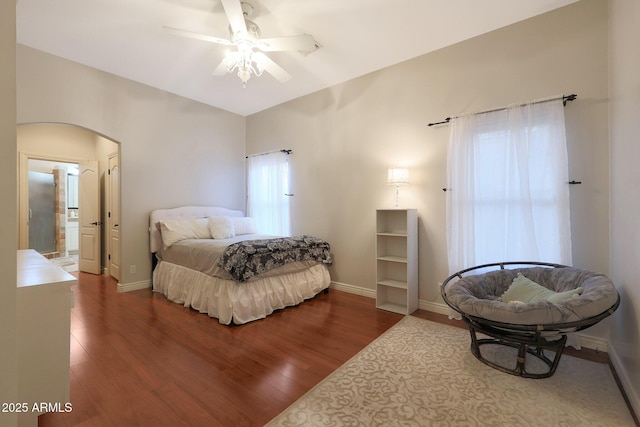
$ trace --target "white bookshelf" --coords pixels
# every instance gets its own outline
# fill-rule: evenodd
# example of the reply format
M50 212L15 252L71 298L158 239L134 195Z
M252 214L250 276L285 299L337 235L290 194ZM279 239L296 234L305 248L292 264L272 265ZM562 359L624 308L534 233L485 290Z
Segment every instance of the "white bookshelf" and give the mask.
M418 266L417 209L377 209L376 214L376 307L381 309L407 315L414 312L418 306Z

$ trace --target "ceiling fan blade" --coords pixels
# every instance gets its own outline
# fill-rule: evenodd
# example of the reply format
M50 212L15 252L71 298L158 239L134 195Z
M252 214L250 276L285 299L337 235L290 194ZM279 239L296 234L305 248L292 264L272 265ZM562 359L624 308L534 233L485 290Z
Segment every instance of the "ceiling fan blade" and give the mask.
M308 34L289 36L270 38L262 38L258 40L257 47L263 51L296 51L311 52L317 48L316 42L312 36Z
M283 83L291 79L291 75L281 67L265 55L260 52L254 52L254 60L261 62L263 66L265 71L269 73L280 82Z
M212 75L217 76L222 76L227 74L228 72L224 59L215 69L212 73Z
M166 26L163 26L163 28L174 34L181 36L205 41L225 45L231 45L233 44L230 40L217 37L180 29Z
M222 5L232 30L233 34L240 32L243 34L246 34L247 30L244 16L240 0L221 0Z

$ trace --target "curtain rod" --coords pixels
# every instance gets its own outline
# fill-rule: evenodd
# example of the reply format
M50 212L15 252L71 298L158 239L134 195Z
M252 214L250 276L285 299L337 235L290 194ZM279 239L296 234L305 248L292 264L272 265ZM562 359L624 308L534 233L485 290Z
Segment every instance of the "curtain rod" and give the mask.
M248 155L247 154L246 158L253 157L261 156L265 155L272 154L280 152L284 153L287 155L288 155L292 153L292 150L290 149L279 149L281 150L277 150L266 152L254 154Z
M574 101L577 97L576 93L570 95L563 95L562 97L558 97L529 103L521 104L516 105L519 106L523 106L531 104L535 104L553 101L557 100L562 99L564 107L568 101ZM448 124L452 118L456 118L460 116L454 116L452 117L446 117L443 121L430 123L428 125L429 127L444 124ZM487 110L475 113L476 114L482 114L499 111L505 110L510 107L503 107L501 108Z

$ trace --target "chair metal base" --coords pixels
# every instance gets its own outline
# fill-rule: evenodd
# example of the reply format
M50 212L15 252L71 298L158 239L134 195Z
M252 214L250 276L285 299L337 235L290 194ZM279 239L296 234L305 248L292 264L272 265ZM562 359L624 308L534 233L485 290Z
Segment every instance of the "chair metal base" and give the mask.
M519 331L510 331L496 328L473 319L463 316L463 319L469 328L471 339L471 352L478 360L491 367L506 373L520 377L537 379L550 377L554 374L559 362L567 340L567 335L554 336L555 340L548 340L540 336L540 332L526 333ZM480 349L481 345L500 345L517 349L516 363L513 369L486 358L482 354ZM547 367L546 371L534 373L527 371L527 356L532 356L543 362ZM552 360L544 354L544 350L549 350L556 353ZM492 338L477 338L478 332Z

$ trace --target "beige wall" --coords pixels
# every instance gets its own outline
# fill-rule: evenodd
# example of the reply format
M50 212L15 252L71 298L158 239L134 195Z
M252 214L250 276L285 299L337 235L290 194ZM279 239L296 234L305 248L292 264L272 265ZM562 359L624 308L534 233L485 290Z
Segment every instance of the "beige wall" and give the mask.
M15 15L15 2L5 1L0 3L0 193L3 201L0 205L0 241L5 242L0 248L0 320L0 381L0 402L17 402L16 320L16 260L17 228L16 214L17 190L16 133L16 106ZM18 424L15 415L0 412L0 425L9 427Z
M199 205L218 205L236 209L244 209L244 191L245 121L243 117L173 95L102 72L20 45L17 50L18 123L51 122L73 124L96 132L120 144L121 190L122 271L120 281L123 285L148 283L150 279L150 255L148 251L148 227L149 215L152 210L188 204ZM136 273L131 273L131 266L135 266Z
M619 310L614 314L611 331L610 356L637 414L640 414L640 281L640 222L638 214L640 210L640 170L637 163L640 158L640 58L637 54L637 47L640 42L640 3L635 0L613 0L610 4L610 45L611 155L611 275L619 290L622 300Z
M608 272L608 172L607 33L607 3L599 0L585 0L578 3L344 83L250 116L247 120L247 153L253 153L282 148L294 149L291 158L294 187L293 209L294 233L316 233L330 241L335 257L331 278L337 282L373 290L375 281L374 244L374 210L394 205L394 189L385 184L387 167L404 166L410 168L411 184L400 189L400 207L416 207L419 213L419 296L423 308L441 301L437 284L448 276L445 231L445 196L446 148L449 131L447 126L427 127L427 122L438 121L453 114L477 111L560 94L578 93L578 100L568 104L566 110L570 158L570 176L584 184L571 187L574 266ZM606 326L595 332L605 337Z

